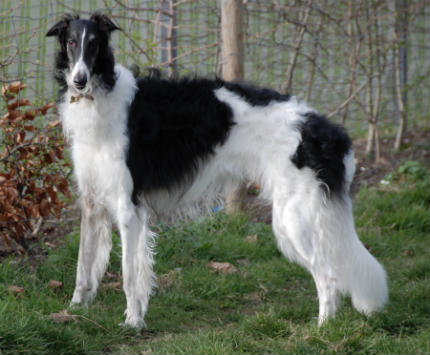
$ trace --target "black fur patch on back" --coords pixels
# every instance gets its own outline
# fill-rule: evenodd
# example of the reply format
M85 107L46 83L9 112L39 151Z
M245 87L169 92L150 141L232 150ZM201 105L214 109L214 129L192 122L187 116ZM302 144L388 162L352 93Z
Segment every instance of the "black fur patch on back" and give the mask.
M234 82L225 82L224 87L238 95L250 104L254 106L267 106L270 102L275 101L281 102L282 101L287 101L290 99L290 95L284 95L274 90L266 88L260 88L249 84Z
M300 169L304 167L310 167L316 174L318 179L323 182L322 187L328 187L330 193L340 194L344 188L345 178L345 167L343 161L344 157L349 151L351 147L351 142L349 137L343 128L330 122L326 118L315 113L306 113L306 119L299 128L301 133L301 141L298 146L296 152L291 158L292 162Z
M233 124L233 116L231 108L226 104L218 100L214 94L214 90L222 86L223 82L204 79L191 79L169 80L148 77L140 79L137 83L138 90L129 111L128 130L130 139L127 159L127 163L133 179L134 187L132 198L133 202L137 204L137 197L141 191L150 191L156 189L169 189L187 182L195 176L199 163L213 154L216 146L224 143Z

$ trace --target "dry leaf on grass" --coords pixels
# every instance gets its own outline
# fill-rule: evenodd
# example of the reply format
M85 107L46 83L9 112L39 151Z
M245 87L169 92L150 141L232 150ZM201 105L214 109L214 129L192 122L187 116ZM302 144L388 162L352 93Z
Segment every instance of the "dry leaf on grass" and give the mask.
M247 267L251 265L251 263L249 259L245 258L243 259L237 259L236 262L240 265L245 266Z
M57 313L51 313L48 317L56 323L62 323L70 321L78 322L78 315L74 315L69 313L67 309L66 311L65 309Z
M210 261L207 265L208 267L216 272L220 272L224 274L229 274L237 272L237 268L228 262L220 262Z
M249 243L256 243L258 242L258 238L257 234L253 235L250 235L245 238L245 240Z
M117 281L113 282L105 283L101 286L105 289L121 290L122 286L121 282L120 281Z
M243 298L246 300L256 303L259 303L264 300L266 293L267 295L268 290L263 284L259 283L259 290L252 293L246 294L245 294Z
M50 242L45 242L45 246L49 247L50 248L56 248L56 245Z
M259 288L261 293L262 292L263 295L267 293L268 291L267 286L266 288L263 284L259 283Z
M174 269L169 271L168 273L160 275L158 278L157 283L160 289L161 288L168 288L172 286L175 282L177 278L177 275L181 273L181 268L176 268Z
M414 255L413 251L406 249L404 250L403 251L403 255L408 256L412 256Z
M56 121L52 121L48 123L48 126L52 128L54 128L60 125L61 123L61 121L59 120L54 120Z
M22 287L21 287L14 285L10 285L7 290L9 292L15 294L19 294L24 292L26 290Z
M63 283L59 281L55 280L50 280L48 286L50 287L48 288L54 289L58 289L62 287L63 285Z
M105 277L109 279L116 279L120 278L120 275L116 273L107 271L105 274Z
M250 301L254 303L260 303L262 300L262 295L261 297L260 292L254 292L252 293L246 294L242 297L246 300Z

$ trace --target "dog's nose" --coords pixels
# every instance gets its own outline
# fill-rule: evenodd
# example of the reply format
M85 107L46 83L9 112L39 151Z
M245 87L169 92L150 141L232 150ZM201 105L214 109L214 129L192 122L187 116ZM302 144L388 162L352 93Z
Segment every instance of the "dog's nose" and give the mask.
M73 81L76 88L80 90L84 88L86 88L85 87L87 83L87 77L85 73L83 74L77 74L74 79Z

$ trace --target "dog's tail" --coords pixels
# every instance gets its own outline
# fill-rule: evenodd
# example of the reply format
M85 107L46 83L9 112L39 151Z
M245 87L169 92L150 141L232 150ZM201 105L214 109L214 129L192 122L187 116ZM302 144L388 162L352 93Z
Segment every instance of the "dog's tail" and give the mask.
M341 282L351 295L353 306L359 311L367 315L382 309L388 298L386 275L385 271L375 258L370 254L360 241L355 236L356 245L351 247L348 254L350 258L347 268L349 270L343 276Z
M376 259L372 256L359 239L355 229L350 199L346 190L343 197L331 199L325 203L332 205L324 209L324 213L329 215L321 218L321 224L325 219L328 223L321 227L322 238L328 243L332 244L337 250L331 262L336 271L340 291L351 295L353 305L359 311L367 315L382 308L387 301L388 297L388 293L386 275L385 271ZM352 152L345 156L344 162L345 166L346 184L349 186L354 170L354 160Z

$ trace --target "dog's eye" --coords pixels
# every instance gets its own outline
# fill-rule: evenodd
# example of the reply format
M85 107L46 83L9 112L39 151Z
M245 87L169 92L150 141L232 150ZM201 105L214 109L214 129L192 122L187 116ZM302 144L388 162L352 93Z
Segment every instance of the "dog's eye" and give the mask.
M76 45L76 41L72 39L69 39L67 42L67 44L71 47L77 46Z

